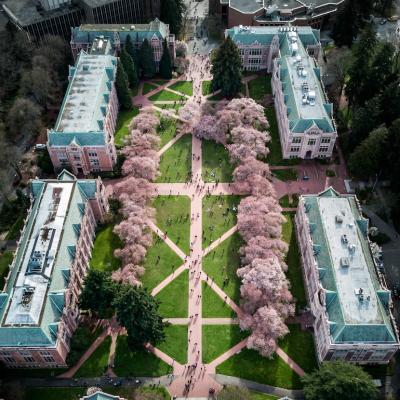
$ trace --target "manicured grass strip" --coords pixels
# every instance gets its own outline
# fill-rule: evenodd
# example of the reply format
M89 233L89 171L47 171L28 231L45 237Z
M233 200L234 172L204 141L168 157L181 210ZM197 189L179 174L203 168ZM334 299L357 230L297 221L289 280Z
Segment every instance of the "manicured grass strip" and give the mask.
M132 119L139 114L139 107L134 106L132 110L124 111L120 111L118 115L117 123L115 132L114 137L115 143L117 147L121 147L124 145L124 141L127 137L129 133L128 127Z
M144 287L148 288L150 291L160 283L176 269L184 263L179 256L166 244L157 236L153 234L153 245L148 250L143 265L145 271L144 275L140 279Z
M121 265L121 261L114 256L115 249L123 247L123 243L119 237L113 233L114 224L110 224L99 229L96 235L92 252L92 257L90 261L90 267L96 270L111 272L117 270Z
M202 282L202 318L215 318L219 317L224 318L235 318L235 313L215 292L206 282Z
M40 387L36 388L26 388L25 393L24 399L27 400L76 400L86 395L87 391L86 387L49 387Z
M232 175L234 168L233 164L229 161L229 154L226 148L221 144L212 141L202 140L202 177L205 182L216 182L217 180L220 182L232 182Z
M217 373L241 378L268 385L290 389L301 389L302 385L299 377L279 356L275 355L273 359L268 359L263 357L253 350L244 349L238 354L236 354L215 368Z
M239 233L236 232L220 244L212 251L204 257L202 263L203 269L228 296L237 303L240 301L240 281L237 276L236 272L240 265L240 257L238 253L239 249L243 243Z
M237 223L237 207L240 201L241 196L234 196L224 195L222 196L204 196L202 206L203 228L203 247L205 248Z
M244 331L241 331L238 325L231 324L231 325L202 325L203 363L209 363L227 351L242 340L248 336L248 332Z
M316 358L313 338L310 332L301 330L301 326L297 324L288 325L290 332L286 337L279 341L279 345L288 355L292 359L306 372L311 372L318 367Z
M192 81L179 81L170 86L168 88L187 95L190 96L194 95L193 94L193 85Z
M192 138L189 134L182 137L161 156L160 165L160 171L161 175L156 182L185 182L191 174L191 163L192 159L191 148Z
M273 170L273 175L279 179L283 181L292 181L297 180L297 171L294 169L282 169L280 170Z
M186 270L175 279L165 287L162 291L157 294L156 299L160 301L159 313L165 318L183 318L188 317L188 271Z
M81 367L74 376L77 377L95 377L103 375L107 368L111 342L111 338L108 336L99 346L85 363Z
M301 161L298 159L291 159L283 160L278 127L276 116L275 109L274 107L265 107L265 114L268 120L270 126L268 130L271 137L271 141L267 143L270 151L267 157L267 160L270 165L296 165Z
M288 195L286 195L279 199L279 203L281 206L282 207L297 207L298 205L299 196L296 194L292 194L291 197L291 202Z
M212 81L210 80L206 81L202 81L202 94L204 95L208 95L212 93Z
M171 325L165 328L166 341L156 346L160 349L160 350L172 357L173 359L182 364L187 364L187 353L188 325Z
M13 252L11 251L6 251L0 255L0 292L3 288L5 283L5 278L6 278L9 271L9 265L12 263L13 259Z
M140 349L133 351L128 347L126 336L119 336L117 342L114 372L119 376L124 377L132 376L137 377L151 377L169 374L172 370L170 366L145 349Z
M255 79L248 82L249 92L250 97L254 99L255 100L260 100L264 98L264 96L272 94L271 81L271 75L264 75L260 76Z
M173 118L163 117L163 115L160 119L160 124L157 130L157 132L161 139L160 145L160 149L161 148L166 144L169 142L176 136L177 126L176 120Z
M172 92L166 90L162 90L158 92L149 97L150 102L151 101L173 101L186 100L185 96L181 96Z
M282 234L283 238L289 246L289 250L286 258L286 262L288 266L288 270L286 275L290 282L291 286L290 290L296 301L296 311L306 307L307 303L305 291L301 264L297 241L294 229L293 213L283 213L288 221L283 226Z
M184 253L189 254L190 248L190 198L187 196L159 196L154 200L153 205L156 210L156 222L158 227L165 233L167 233L168 236Z
M278 397L271 395L266 394L254 391L249 391L251 392L251 396L250 399L253 400L278 400Z
M159 86L148 82L144 82L143 87L143 92L142 90L143 95L147 94L152 91L158 87Z

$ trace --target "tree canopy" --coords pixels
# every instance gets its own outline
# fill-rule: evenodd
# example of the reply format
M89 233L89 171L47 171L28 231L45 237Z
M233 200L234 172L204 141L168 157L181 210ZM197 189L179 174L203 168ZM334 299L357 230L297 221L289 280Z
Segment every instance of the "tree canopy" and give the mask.
M241 80L242 76L241 71L241 61L238 48L229 36L228 36L212 56L212 66L211 71L213 75L212 86L213 91L221 89L222 96L232 97L239 93L241 86Z
M348 363L340 361L322 363L321 368L312 373L306 374L302 379L304 386L304 395L306 400L373 400L378 398L379 393L373 383L371 378L361 367Z
M166 23L169 24L170 32L176 35L180 33L182 27L183 21L183 16L186 10L186 6L183 0L161 0L161 20Z
M119 102L121 108L128 110L132 108L132 102L130 93L128 85L128 79L125 71L121 61L119 59L117 66L116 84L116 89Z
M154 76L155 72L155 64L153 51L151 46L148 40L146 39L145 38L140 49L140 64L142 72L144 78L151 78Z
M137 71L136 71L134 62L131 56L124 47L121 52L120 59L126 73L128 79L129 85L132 89L138 84L138 80Z
M160 61L159 70L161 77L165 79L171 79L172 75L172 62L170 53L167 44L166 40L164 40L163 43L163 53Z

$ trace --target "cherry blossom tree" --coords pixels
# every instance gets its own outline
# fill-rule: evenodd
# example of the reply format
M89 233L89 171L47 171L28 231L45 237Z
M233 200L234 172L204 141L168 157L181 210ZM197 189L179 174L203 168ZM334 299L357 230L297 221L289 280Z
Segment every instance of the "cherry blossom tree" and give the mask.
M226 136L224 132L219 129L218 130L217 119L215 116L205 115L200 117L200 118L193 128L193 133L196 137L200 139L213 140L218 143L226 144Z
M188 101L181 109L180 107L179 114L180 118L184 120L192 126L196 126L197 122L201 115L201 111L200 107L196 102L192 101Z
M141 266L132 264L128 264L121 268L120 268L112 273L112 279L117 282L123 283L127 283L135 286L140 285L139 279L144 273L144 268Z

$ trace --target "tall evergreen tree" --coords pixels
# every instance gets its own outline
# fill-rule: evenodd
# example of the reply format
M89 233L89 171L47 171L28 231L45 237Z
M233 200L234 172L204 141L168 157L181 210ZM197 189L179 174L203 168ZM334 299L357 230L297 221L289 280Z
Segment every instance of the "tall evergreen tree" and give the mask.
M126 328L128 336L128 343L131 348L138 348L149 342L156 344L165 340L164 325L162 318L158 313L159 302L143 288L125 284L119 287L120 288L113 302L116 312L118 322Z
M155 72L155 64L153 51L151 46L149 42L146 37L144 40L140 49L140 64L143 76L143 77L148 78L150 78L154 76Z
M211 71L213 75L212 86L213 91L221 89L222 96L232 97L239 93L241 86L241 81L242 77L241 70L241 61L239 51L236 45L229 36L228 36L212 56L212 67Z
M120 60L118 60L116 82L115 82L117 94L120 106L124 109L128 110L132 109L132 104L131 97L128 85L128 79L126 73L122 64Z
M121 52L120 59L127 76L129 84L129 85L132 89L137 85L138 81L137 71L136 71L134 63L131 56L130 55L124 47Z
M186 6L183 0L161 0L161 20L166 23L169 24L170 32L174 34L179 34L181 30L183 21L183 15L186 10Z
M131 39L130 35L128 34L126 38L124 48L127 52L132 58L134 61L135 63L136 61L136 52Z
M166 38L163 42L163 53L160 61L159 70L161 77L167 79L171 79L172 75L172 62L170 53L168 48Z

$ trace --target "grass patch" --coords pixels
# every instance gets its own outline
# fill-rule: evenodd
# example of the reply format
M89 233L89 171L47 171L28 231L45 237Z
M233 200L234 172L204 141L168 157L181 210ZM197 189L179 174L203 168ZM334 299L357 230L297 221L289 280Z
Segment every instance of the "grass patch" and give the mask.
M237 223L237 207L242 196L232 196L224 195L222 196L205 196L203 199L202 208L203 230L203 247L205 248Z
M213 93L212 90L212 81L210 80L206 80L208 81L202 81L202 94L205 96L210 94Z
M271 95L272 93L271 82L271 75L262 75L248 82L249 94L250 97L257 101L257 100L261 100L263 99L265 95Z
M253 350L244 349L238 354L236 354L215 368L217 373L241 378L268 385L290 389L301 389L302 385L299 377L279 356L275 355L273 359L268 359L263 357Z
M216 318L218 317L223 318L234 318L236 314L215 292L206 282L202 282L202 318Z
M153 238L153 245L148 250L143 265L145 269L145 272L141 279L143 286L151 290L155 287L183 263L180 257L166 244L157 236L154 233Z
M0 291L2 290L5 284L5 278L7 277L9 270L9 265L12 263L13 259L13 252L11 251L6 251L0 255Z
M186 95L191 96L193 95L193 85L192 81L179 81L170 86L168 88L178 92L182 93Z
M157 182L183 182L187 181L191 174L191 159L192 157L191 150L192 137L189 135L184 135L171 147L161 156L160 163L160 169L161 175L157 180Z
M221 144L217 143L213 141L203 140L202 143L202 177L205 182L216 182L217 180L220 182L232 182L232 175L234 168L232 164L229 159L229 154L227 149Z
M160 137L161 141L160 142L160 148L161 148L173 139L176 135L177 127L177 123L175 119L161 116L160 120L160 124L158 128L157 127L157 132Z
M291 196L291 200L290 200L288 195L286 195L279 199L279 203L281 206L282 207L288 208L289 207L297 207L299 198L298 194L292 194Z
M87 360L79 369L73 377L93 377L102 376L106 372L107 368L111 342L111 337L107 336L105 339L94 352Z
M274 107L265 107L265 116L267 117L269 124L269 132L271 139L268 145L270 151L267 157L267 160L270 165L297 165L302 160L298 159L291 159L283 160L278 127L276 116L275 109Z
M327 169L325 172L327 177L335 177L336 175L335 171L330 169Z
M105 392L110 394L117 395L127 400L133 400L146 399L150 400L154 398L155 400L161 399L166 400L170 400L170 396L167 391L164 387L154 387L144 386L139 388L127 387L108 387L104 388Z
M177 102L179 103L169 104L170 103L164 104L158 104L160 103L154 104L154 105L162 109L173 111L174 111L178 112L182 106L186 103L181 102Z
M151 101L178 101L180 100L185 101L186 97L174 93L166 90L165 89L156 93L149 97L150 102Z
M204 257L202 263L203 269L215 282L218 286L222 288L227 295L234 301L238 303L240 299L240 281L236 274L236 272L240 265L240 258L238 251L243 242L238 232L236 232L220 244L211 252Z
M278 400L279 398L275 396L258 392L254 391L250 391L251 395L250 399L253 400Z
M142 94L145 95L152 91L158 87L159 86L150 82L144 82L143 87Z
M286 337L279 341L279 345L283 351L287 353L290 358L292 359L307 373L311 372L318 367L316 358L313 338L311 333L307 331L302 331L300 325L295 324L288 325L290 332Z
M272 172L275 177L282 181L292 181L297 180L297 171L294 169L282 169L280 170L273 170Z
M127 137L129 133L128 127L132 119L139 114L139 108L134 105L132 110L124 111L120 111L118 115L117 123L116 128L114 135L114 139L116 147L122 147L124 144Z
M165 318L183 318L188 317L188 272L189 271L185 270L175 279L170 283L162 290L157 294L156 299L160 301L159 313Z
M209 363L227 351L242 340L248 336L248 332L241 331L238 325L231 324L231 325L202 325L203 363Z
M160 350L172 357L173 359L182 364L187 364L187 353L188 325L170 325L165 328L166 341L156 346L160 349Z
M156 219L157 225L180 249L189 255L190 247L190 198L187 196L159 196L152 202L156 210Z
M172 371L171 367L160 359L145 349L140 349L133 351L128 347L126 336L119 336L117 342L114 372L119 376L126 377L132 376L137 377L151 377L160 376L168 374Z
M219 101L224 99L225 98L222 94L221 92L219 93L218 93L208 98L207 100L214 101Z
M293 213L284 213L287 221L283 226L282 234L284 242L288 243L289 247L288 253L286 257L286 261L288 268L286 275L290 282L291 287L290 290L296 301L296 310L298 311L307 306L306 296L304 286L302 270L300 258L297 241L294 229L294 217Z
M96 235L92 252L92 256L90 262L90 267L96 270L99 270L109 272L115 271L117 269L121 266L121 261L114 256L115 249L123 247L123 243L117 235L113 233L114 224L111 224L100 228Z

